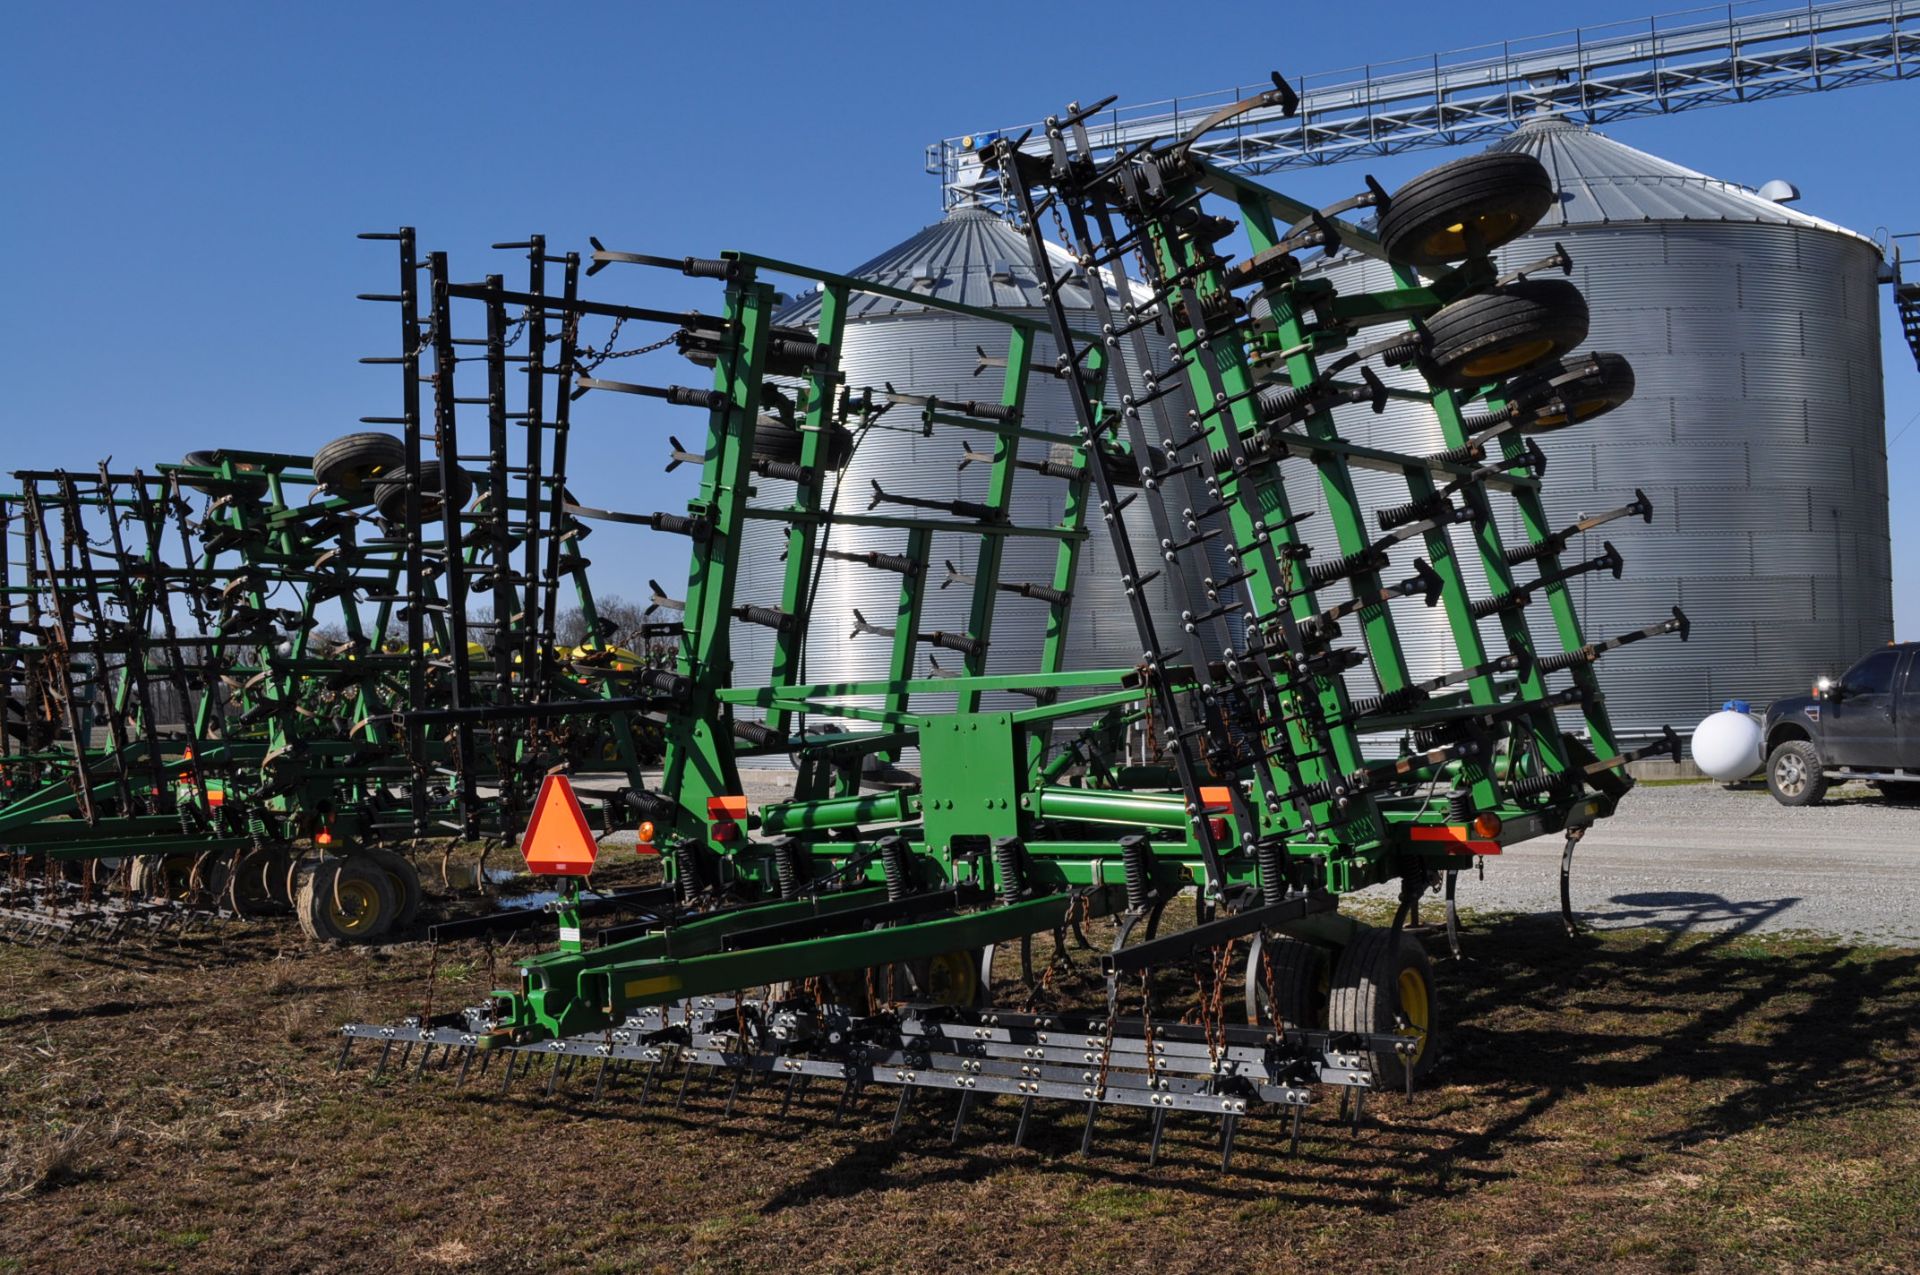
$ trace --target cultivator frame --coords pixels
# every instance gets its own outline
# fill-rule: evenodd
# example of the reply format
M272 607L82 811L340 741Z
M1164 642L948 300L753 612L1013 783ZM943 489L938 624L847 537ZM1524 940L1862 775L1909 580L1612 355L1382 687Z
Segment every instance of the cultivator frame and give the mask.
M344 1063L356 1039L461 1060L550 1056L549 1089L577 1059L661 1069L711 1067L733 1078L837 1076L846 1106L866 1084L959 1091L956 1137L978 1093L1020 1097L1022 1136L1036 1099L1086 1103L1088 1140L1103 1103L1151 1109L1155 1152L1168 1110L1218 1115L1227 1156L1239 1118L1264 1102L1298 1111L1314 1082L1361 1092L1431 1065L1432 991L1426 956L1402 931L1421 894L1445 881L1451 938L1454 875L1512 842L1563 832L1571 845L1631 787L1627 764L1678 742L1620 750L1590 665L1610 649L1688 628L1682 613L1602 642L1584 636L1566 582L1621 567L1616 551L1565 564L1571 540L1617 517L1653 515L1645 499L1555 530L1539 497L1545 457L1528 433L1595 416L1632 391L1618 356L1570 354L1585 334L1585 305L1525 278L1564 266L1564 254L1500 278L1488 254L1533 222L1464 205L1435 225L1451 257L1400 264L1395 288L1352 296L1300 271L1300 253L1336 244L1405 259L1338 215L1396 200L1377 187L1320 210L1194 160L1182 144L1096 160L1082 124L1099 106L1048 121L1049 156L996 147L1048 307L1045 324L741 252L710 260L597 250L593 259L725 281L724 313L671 338L715 373L710 390L583 379L578 385L707 409L703 469L687 515L573 510L687 535L693 547L662 784L635 802L667 875L646 918L593 935L563 902L559 948L518 961L520 984L463 1013L345 1029ZM923 393L848 385L837 364L850 296L865 292L1004 325L1008 345L998 401L955 403ZM985 499L900 498L874 483L870 508L848 513L828 481L880 413L917 408L924 428L993 437ZM900 607L888 626L854 613L855 632L893 641L888 678L825 685L800 678L812 610L808 585L823 554L901 576ZM984 1008L998 956L1017 947L1031 989L1031 939L1112 917L1104 1013L1037 1015ZM1143 654L1133 669L1067 668L1065 633L1080 544L1095 513L1116 554ZM1399 395L1430 406L1446 446L1421 456L1343 439L1332 409ZM946 570L974 590L966 632L923 632L919 619L934 532L977 533L976 561ZM787 525L786 575L778 605L735 596L744 528L762 518ZM1396 633L1395 605L1441 607L1453 633L1459 668L1417 677ZM1044 604L1048 639L1037 670L989 669L998 606ZM767 686L733 685L732 623L769 624L780 638ZM1064 379L1076 414L1074 437L1029 427L1023 406L1032 375ZM777 753L797 763L794 797L749 809L738 762ZM774 276L803 279L822 291L818 331L783 331L774 324ZM1007 497L1015 480L1067 483L1059 524L1016 527ZM1051 580L1002 581L1002 545L1017 534L1059 542ZM1181 1030L1155 1026L1156 971L1193 969L1200 993ZM1323 491L1331 533L1317 557L1288 493L1288 460ZM1395 881L1400 901L1391 928L1364 927L1336 911L1340 895ZM1160 760L1130 768L1110 749L1114 726L1144 721ZM1368 509L1352 478L1363 467L1404 480L1406 502ZM896 530L899 552L836 553L837 527ZM1164 572L1181 600L1178 631L1166 632L1142 589ZM1247 1027L1226 1024L1224 991L1243 945ZM1492 513L1495 498L1513 500L1528 543L1508 548ZM1196 924L1161 933L1166 903L1192 888ZM961 666L914 677L922 644L957 653ZM791 504L755 504L755 477L792 480ZM1527 620L1544 596L1558 650L1544 651ZM1372 364L1419 370L1418 389L1389 389ZM1136 561L1134 523L1146 515L1161 560ZM1051 217L1074 265L1062 270L1042 238ZM1069 282L1093 298L1085 319L1062 303ZM1215 245L1236 234L1251 250L1236 266ZM1503 196L1531 201L1531 173ZM1470 560L1489 590L1470 593ZM894 764L915 750L918 777Z

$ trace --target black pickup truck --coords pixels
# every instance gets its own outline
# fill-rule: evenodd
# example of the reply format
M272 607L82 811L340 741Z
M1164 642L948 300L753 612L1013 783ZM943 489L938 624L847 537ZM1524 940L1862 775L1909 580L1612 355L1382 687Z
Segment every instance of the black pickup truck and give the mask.
M1920 643L1896 643L1868 653L1838 678L1820 678L1809 695L1779 699L1768 708L1763 725L1767 784L1774 797L1784 805L1805 806L1821 801L1831 783L1865 779L1892 800L1920 800Z

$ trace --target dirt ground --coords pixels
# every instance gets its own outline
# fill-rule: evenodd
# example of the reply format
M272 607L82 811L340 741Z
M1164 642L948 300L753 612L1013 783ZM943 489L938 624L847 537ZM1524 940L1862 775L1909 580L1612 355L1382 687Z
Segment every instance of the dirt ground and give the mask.
M1619 931L1570 943L1551 919L1477 917L1466 936L1466 961L1438 965L1449 1030L1435 1082L1413 1098L1376 1098L1357 1137L1337 1122L1331 1096L1313 1109L1301 1155L1289 1158L1279 1115L1248 1120L1229 1173L1220 1172L1214 1124L1169 1122L1164 1163L1147 1169L1145 1120L1107 1114L1093 1156L1079 1155L1079 1115L1057 1109L1015 1151L1011 1102L979 1108L958 1145L949 1145L952 1104L924 1097L899 1139L890 1139L891 1090L867 1097L837 1129L825 1089L780 1119L778 1090L750 1093L722 1120L723 1084L697 1088L679 1112L668 1088L642 1108L631 1085L597 1100L579 1077L549 1099L542 1083L456 1087L449 1073L372 1078L365 1064L333 1072L342 1021L381 1020L473 1002L490 983L486 948L313 951L290 924L261 924L182 944L93 951L0 945L0 1271L165 1270L1040 1270L1534 1269L1915 1270L1920 1255L1920 950L1842 947L1796 936ZM1092 990L1062 978L1060 995ZM512 951L492 955L505 977Z

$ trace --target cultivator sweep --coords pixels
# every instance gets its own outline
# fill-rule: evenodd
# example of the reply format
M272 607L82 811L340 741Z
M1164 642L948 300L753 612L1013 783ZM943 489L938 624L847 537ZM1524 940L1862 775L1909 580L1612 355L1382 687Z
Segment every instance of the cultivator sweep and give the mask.
M580 358L574 330L508 322L509 294L495 276L476 299L453 296L437 258L422 273L400 234L403 354L367 361L400 365L402 414L372 421L401 431L351 433L308 456L226 449L145 470L22 471L0 507L6 525L6 727L0 749L0 843L8 858L0 921L26 937L171 932L209 917L291 906L316 939L363 942L411 924L422 900L418 869L404 851L517 835L535 790L549 771L605 772L637 788L655 698L681 682L647 655L610 645L595 611L580 544L590 529L566 512L567 405ZM572 289L579 261L553 258L538 241L524 245L535 290L558 259ZM554 627L562 603L580 612L586 636L563 649ZM485 318L483 338L455 336L456 302ZM486 393L454 382L459 363L479 364ZM461 453L463 416L479 408L486 419L465 429L474 453ZM510 403L508 368L527 375Z
M596 250L594 268L617 263L725 281L720 318L648 315L714 377L710 390L581 378L577 385L705 410L705 449L674 444L674 463L701 463L701 488L685 514L586 511L686 536L692 549L661 784L636 798L642 852L662 855L665 878L640 919L594 931L563 899L558 949L518 960L519 983L468 1011L345 1029L344 1064L357 1041L376 1042L382 1065L501 1068L503 1088L546 1057L549 1090L584 1060L600 1088L638 1067L644 1095L677 1070L679 1104L705 1069L739 1092L775 1077L838 1083L842 1113L872 1084L898 1088L895 1124L921 1089L957 1092L956 1135L984 1096L1018 1100L1017 1139L1040 1101L1084 1107L1086 1142L1104 1105L1147 1111L1155 1154L1168 1113L1205 1113L1229 1156L1241 1117L1266 1104L1297 1117L1316 1086L1409 1086L1437 1054L1438 1001L1425 949L1405 931L1423 893L1445 886L1451 938L1454 877L1510 843L1556 833L1573 842L1629 790L1628 763L1678 742L1620 749L1592 668L1610 649L1688 628L1681 612L1604 641L1582 633L1568 582L1621 572L1617 552L1563 562L1573 540L1612 518L1653 515L1645 499L1560 529L1547 520L1538 432L1589 420L1631 395L1631 370L1617 355L1577 354L1588 320L1561 255L1501 278L1488 254L1533 226L1551 198L1547 175L1526 156L1478 156L1317 209L1204 164L1179 143L1096 162L1081 124L1098 106L1049 121L1047 156L1004 142L989 155L1023 224L1049 308L1044 323L738 252L712 260ZM953 402L906 387L852 385L837 363L850 298L864 292L1001 324L1006 348L980 351L1005 376L997 400ZM880 414L905 408L989 475L982 495L948 500L840 489L839 475ZM1067 608L1086 535L1109 537L1142 653L1133 668L1070 668ZM1035 936L1077 934L1111 921L1101 1008L1036 1012ZM1340 434L1334 413L1399 395L1429 405L1442 444L1423 455L1358 442ZM851 623L855 639L893 644L889 678L828 684L803 680L808 627ZM823 555L899 577L895 615L821 615L809 591ZM1397 287L1356 296L1302 271L1302 254L1338 243L1393 261ZM782 596L736 597L743 533L762 519L786 529ZM1395 627L1408 608L1438 608L1449 622L1457 665L1414 670ZM732 683L734 623L772 627L778 650L766 686ZM926 630L920 610L932 567L972 593L965 631ZM739 779L743 759L785 756L798 771L792 797L751 807ZM1024 409L1033 376L1063 380L1076 413L1072 434L1043 430ZM818 330L776 325L773 278L797 278L821 290ZM1058 523L1017 525L1008 498L1015 482L1061 484ZM1377 884L1398 886L1393 924L1371 928L1339 913L1339 897ZM1036 668L994 662L994 632L1006 624L1046 625ZM1007 544L1025 536L1055 545L1049 579L1003 580ZM893 551L836 549L844 528L895 532ZM1144 725L1155 753L1129 766L1114 742L1128 724ZM588 307L571 292L512 300L561 319ZM1177 623L1154 611L1143 586L1164 577L1180 597ZM934 535L972 536L971 561L932 558ZM1168 903L1191 890L1194 923L1162 927ZM937 676L914 676L921 647L952 655ZM1069 283L1091 295L1091 317L1062 304ZM1357 208L1377 213L1377 235L1338 218ZM1414 373L1418 388L1389 388L1382 368ZM1291 97L1280 81L1245 110ZM1072 265L1042 239L1051 221Z

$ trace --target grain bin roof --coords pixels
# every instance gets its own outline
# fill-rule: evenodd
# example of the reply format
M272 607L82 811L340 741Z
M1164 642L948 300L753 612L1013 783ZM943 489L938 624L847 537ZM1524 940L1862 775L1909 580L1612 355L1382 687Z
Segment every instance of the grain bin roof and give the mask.
M847 273L853 277L980 308L1036 310L1044 305L1025 237L1009 223L982 209L961 207ZM852 301L848 317L856 320L919 312L926 308L893 297L858 295ZM816 291L797 298L780 312L776 320L784 324L809 324L817 321L821 295ZM1090 305L1084 285L1068 285L1062 295L1067 306L1084 309ZM1056 269L1064 272L1072 263L1064 252L1050 245Z
M1845 228L1760 197L1748 188L1710 177L1626 145L1588 128L1554 117L1525 122L1514 133L1487 149L1497 152L1521 152L1535 155L1547 168L1561 197L1534 232L1549 232L1558 227L1662 221L1709 221L1784 224L1854 235Z

